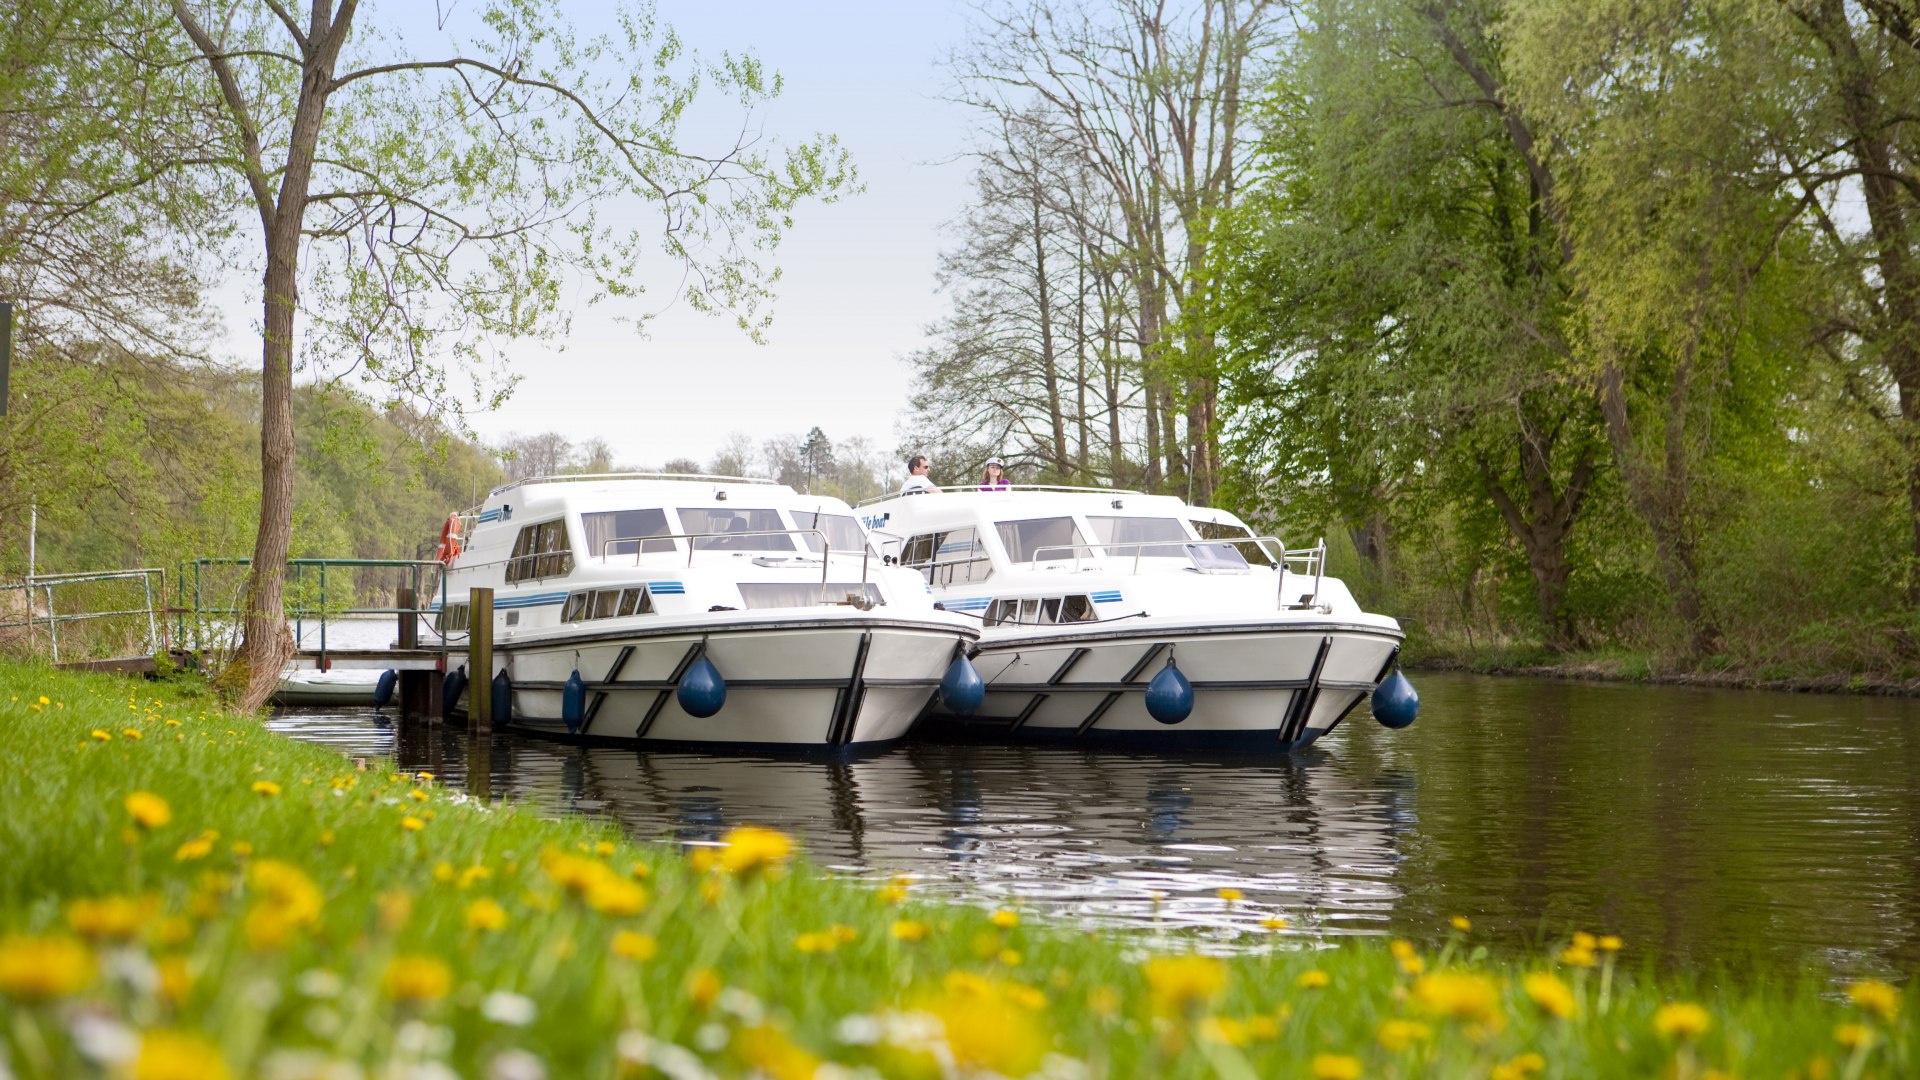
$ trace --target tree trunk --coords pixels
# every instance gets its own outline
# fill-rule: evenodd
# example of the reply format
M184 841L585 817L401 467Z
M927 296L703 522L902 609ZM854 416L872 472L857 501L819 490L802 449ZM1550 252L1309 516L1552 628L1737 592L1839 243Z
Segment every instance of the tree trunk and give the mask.
M262 207L267 262L263 285L264 309L261 438L262 485L259 523L248 585L241 658L248 679L241 707L253 711L266 705L295 646L286 623L284 599L286 564L290 553L296 456L292 410L293 347L298 285L298 255L317 145L338 56L353 18L356 0L342 0L338 13L330 19L327 4L315 3L306 40L299 102L288 137L288 150L277 199ZM243 129L252 122L242 116Z
M1035 280L1037 295L1044 391L1047 399L1052 463L1057 475L1066 478L1071 472L1068 460L1068 445L1059 384L1058 361L1054 332L1053 294L1048 276L1045 237L1041 215L1040 193L1036 191L1032 203Z
M1483 460L1480 474L1486 492L1526 555L1536 591L1537 609L1548 647L1559 653L1579 648L1584 643L1566 607L1571 568L1566 545L1579 518L1596 466L1593 444L1584 444L1575 457L1565 487L1556 488L1553 458L1556 440L1554 432L1530 415L1523 401L1521 406L1518 442L1521 492L1510 493L1494 468Z

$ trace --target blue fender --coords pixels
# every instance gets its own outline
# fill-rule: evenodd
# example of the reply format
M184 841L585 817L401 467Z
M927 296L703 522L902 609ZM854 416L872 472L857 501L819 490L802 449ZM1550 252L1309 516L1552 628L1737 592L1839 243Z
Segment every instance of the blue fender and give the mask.
M966 656L960 655L955 657L942 677L938 691L941 702L950 711L959 716L969 716L976 712L984 701L986 690L984 681Z
M562 693L562 717L570 734L575 734L583 724L585 712L585 686L579 672L576 668L565 683Z
M443 719L451 718L452 713L468 684L468 679L465 666L461 665L447 674L443 682L441 715Z
M698 718L712 717L724 707L727 693L726 682L717 668L703 652L688 668L677 685L676 696L681 709L691 716Z
M377 680L374 692L374 706L376 710L383 708L392 700L398 677L396 672L390 668L382 671Z
M510 723L512 718L512 683L506 671L502 669L493 680L491 686L492 723L503 725Z
M1154 720L1167 725L1176 725L1188 718L1193 709L1195 698L1191 683L1178 669L1170 657L1167 665L1149 683L1146 693L1146 708Z
M1397 668L1388 678L1382 681L1372 694L1371 709L1376 720L1387 728L1397 730L1406 728L1415 721L1419 706L1419 700L1417 692L1411 683Z

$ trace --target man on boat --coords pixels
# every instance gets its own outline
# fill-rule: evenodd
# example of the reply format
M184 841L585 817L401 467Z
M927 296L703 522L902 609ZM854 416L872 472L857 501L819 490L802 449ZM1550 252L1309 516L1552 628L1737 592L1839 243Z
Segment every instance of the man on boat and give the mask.
M941 490L929 480L930 463L926 455L915 455L908 460L909 476L902 486L901 494L906 495L926 493L936 493Z

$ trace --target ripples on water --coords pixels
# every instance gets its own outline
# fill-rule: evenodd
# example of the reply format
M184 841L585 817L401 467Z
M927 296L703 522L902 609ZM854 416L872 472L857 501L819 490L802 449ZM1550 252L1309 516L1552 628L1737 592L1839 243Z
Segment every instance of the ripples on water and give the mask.
M912 876L916 894L1021 906L1094 923L1196 927L1224 938L1261 933L1260 920L1279 913L1303 938L1390 932L1432 937L1452 913L1472 916L1477 936L1520 947L1585 929L1618 933L1667 962L1827 966L1843 971L1913 972L1920 957L1920 704L1902 700L1804 696L1423 674L1421 721L1403 733L1383 731L1361 712L1312 750L1292 758L1208 759L969 745L912 744L857 761L833 761L588 749L500 734L491 743L487 787L492 796L616 820L637 838L704 842L745 821L799 833L815 862L855 877ZM461 730L356 714L285 713L272 722L282 732L467 783L469 751ZM1230 905L1216 893L1239 888L1246 899Z

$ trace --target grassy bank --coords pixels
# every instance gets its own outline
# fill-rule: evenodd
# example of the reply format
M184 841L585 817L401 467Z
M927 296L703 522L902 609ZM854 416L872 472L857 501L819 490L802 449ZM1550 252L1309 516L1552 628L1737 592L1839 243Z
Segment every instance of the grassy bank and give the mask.
M1222 959L1193 954L1177 936L1088 933L1021 920L1018 912L916 904L904 884L878 889L825 879L790 860L789 840L773 832L737 829L726 846L692 851L629 844L607 825L478 804L433 782L275 736L183 689L0 664L0 994L6 1001L0 1076L379 1078L768 1075L774 1077L986 1075L1319 1077L1901 1076L1920 1066L1913 1014L1892 986L1793 980L1738 987L1643 977L1634 942L1572 936L1546 956L1486 958L1464 918L1421 941L1288 949Z

